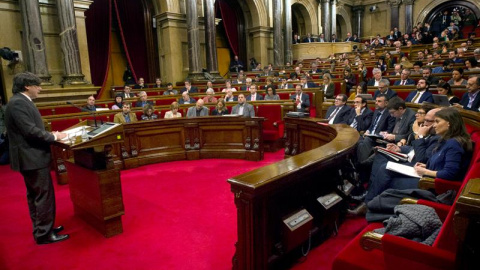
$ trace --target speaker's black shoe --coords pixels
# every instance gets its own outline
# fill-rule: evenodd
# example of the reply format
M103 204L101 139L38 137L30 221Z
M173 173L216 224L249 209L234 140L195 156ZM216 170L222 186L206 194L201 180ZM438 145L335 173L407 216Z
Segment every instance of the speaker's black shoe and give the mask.
M66 240L69 238L69 235L65 234L66 235L57 235L57 234L53 232L48 235L44 237L38 238L36 239L36 243L40 245L45 244L49 244L58 242Z
M52 231L56 234L57 234L65 229L64 228L61 224L60 226L59 226L55 228L54 227Z

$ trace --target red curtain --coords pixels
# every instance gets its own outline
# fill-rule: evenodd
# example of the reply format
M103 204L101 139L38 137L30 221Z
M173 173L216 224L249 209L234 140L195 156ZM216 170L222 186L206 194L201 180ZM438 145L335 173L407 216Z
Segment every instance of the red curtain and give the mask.
M223 23L225 30L229 43L234 55L238 55L239 51L238 26L236 14L234 9L229 6L224 0L217 0L216 3L219 7Z
M153 78L148 78L148 73L147 50L145 24L144 17L144 2L136 0L113 0L115 13L124 50L135 81L137 81L139 77L143 77L147 82L153 80Z
M85 13L86 19L86 25L88 45L90 66L92 82L93 84L102 86L101 91L97 96L101 96L107 78L109 66L110 58L111 22L111 0L95 0L90 7Z

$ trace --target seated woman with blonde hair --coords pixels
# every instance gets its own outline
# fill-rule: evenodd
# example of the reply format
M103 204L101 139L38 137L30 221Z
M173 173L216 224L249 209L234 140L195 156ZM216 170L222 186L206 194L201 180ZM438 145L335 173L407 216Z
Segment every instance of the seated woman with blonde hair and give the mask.
M217 102L217 104L215 108L212 112L212 115L222 115L229 114L228 108L225 105L225 100L223 98L219 98Z
M179 111L178 113L179 107L179 106L178 102L172 102L171 106L170 107L171 110L166 112L164 117L165 119L174 118L178 118L182 117L182 115Z

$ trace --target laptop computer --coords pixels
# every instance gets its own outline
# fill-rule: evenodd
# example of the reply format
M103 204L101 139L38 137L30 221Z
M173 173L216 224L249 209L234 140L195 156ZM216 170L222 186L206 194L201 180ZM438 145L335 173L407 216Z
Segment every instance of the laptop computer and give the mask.
M436 104L440 106L450 106L449 99L448 101L448 96L446 95L433 94L434 104Z

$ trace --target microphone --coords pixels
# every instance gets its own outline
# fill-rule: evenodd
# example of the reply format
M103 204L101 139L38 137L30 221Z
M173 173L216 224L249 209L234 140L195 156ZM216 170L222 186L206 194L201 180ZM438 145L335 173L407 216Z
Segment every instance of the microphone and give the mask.
M87 112L91 114L92 116L93 114L94 119L95 127L99 127L97 126L97 122L96 115L97 115L95 111L91 111L84 109L86 108L79 107L79 106L75 104L70 101L66 101L66 104L70 105L78 109L82 112Z

